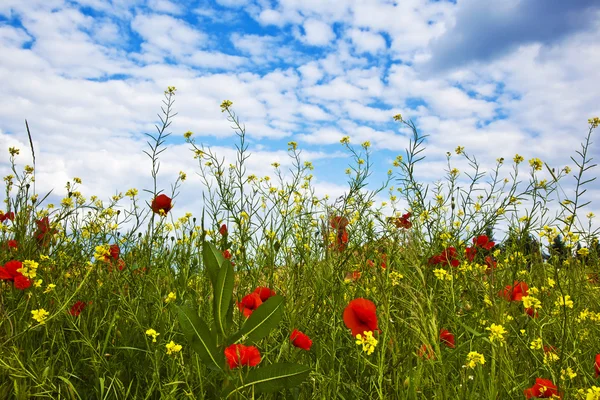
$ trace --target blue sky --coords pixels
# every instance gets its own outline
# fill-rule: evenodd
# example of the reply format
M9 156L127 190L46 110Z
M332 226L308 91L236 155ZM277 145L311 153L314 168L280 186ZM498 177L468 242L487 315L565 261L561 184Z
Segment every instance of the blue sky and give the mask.
M166 190L181 170L189 175L178 200L176 215L200 212L198 167L181 135L193 130L197 141L213 147L217 153L231 160L235 136L218 105L228 98L246 128L251 153L250 172L262 176L272 174L271 162L290 165L285 153L289 141L297 141L305 159L314 162L317 194L338 196L345 191L347 157L338 141L347 134L355 145L367 140L372 143L375 163L374 186L383 180L395 156L404 152L410 134L391 119L397 113L414 121L421 132L428 135L426 157L418 169L418 177L425 183L444 179L445 154L461 144L488 170L500 156L509 160L518 152L526 158L539 157L553 167L574 166L570 158L587 132L587 118L600 115L600 92L597 88L600 68L600 3L590 0L508 0L503 2L402 0L330 0L225 0L210 1L2 0L0 6L0 79L4 91L0 103L0 174L9 174L7 147L21 147L20 165L31 164L23 120L28 119L37 153L37 190L44 193L53 188L62 197L65 183L74 176L83 178L82 194L107 198L116 192L151 187L150 162L144 154L146 132L153 132L165 88L170 85L178 88L170 148L163 155L160 182ZM457 168L467 170L465 159L454 157ZM597 198L599 192L594 185L587 195ZM511 167L506 164L503 176L508 176ZM597 143L591 149L598 156Z

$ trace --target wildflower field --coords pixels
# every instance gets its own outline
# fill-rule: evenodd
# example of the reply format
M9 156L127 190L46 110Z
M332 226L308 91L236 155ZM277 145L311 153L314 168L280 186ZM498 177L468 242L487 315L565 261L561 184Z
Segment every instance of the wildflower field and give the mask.
M415 180L426 141L413 124L397 115L392 118L412 133L408 148L394 160L385 182L373 190L370 143L354 144L344 137L340 144L349 155L347 194L337 199L315 196L311 162L304 162L298 144L290 141L288 151L295 167L284 171L278 163L266 167L272 177L247 174L248 147L243 126L228 100L220 108L238 132L237 159L230 165L188 133L184 134L204 185L204 208L173 219L178 191L187 176L182 172L170 188L157 188L160 158L174 112L175 87L167 88L158 131L148 140L154 187L140 192L134 188L105 202L77 189L83 182L76 176L65 185L67 194L58 205L48 204L46 194L35 193L35 148L31 147L34 165L17 171L16 160L29 149L8 148L13 173L5 177L6 197L0 217L0 399L261 399L514 399L551 398L600 400L600 246L584 194L595 173L588 150L600 120L592 117L572 167L550 166L539 159L515 155L513 160L498 159L495 169L483 172L473 156L462 146L447 154L447 174L430 187ZM471 171L460 171L452 165L455 157L468 159ZM509 227L506 239L498 241L493 235L500 225Z

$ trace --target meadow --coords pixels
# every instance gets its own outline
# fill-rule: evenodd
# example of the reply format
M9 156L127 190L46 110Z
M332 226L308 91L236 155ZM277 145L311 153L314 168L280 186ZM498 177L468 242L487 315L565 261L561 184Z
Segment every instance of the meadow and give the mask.
M248 147L245 130L227 99L221 105L222 113L237 130L237 159L230 165L188 132L184 134L204 185L203 210L191 210L178 220L172 217L179 189L187 177L183 171L169 189L157 187L160 159L174 113L175 87L167 88L156 134L147 134L154 186L141 192L133 188L106 201L79 191L82 180L76 176L66 184L67 195L57 204L48 204L48 197L35 192L35 149L8 148L13 173L5 177L6 197L0 219L0 399L464 399L515 399L548 398L600 400L600 246L584 194L595 177L589 149L600 119L593 117L571 167L552 167L537 158L498 159L493 170L484 171L463 146L447 153L447 171L437 184L427 186L415 179L427 138L400 115L389 116L412 134L406 153L393 159L385 182L373 189L371 143L354 144L345 136L339 144L350 156L347 191L341 198L316 197L312 164L304 160L297 142L287 143L293 167L285 170L274 162L267 177L247 173ZM17 169L17 158L31 150L34 164ZM458 157L468 160L470 171L459 171L453 164ZM510 228L502 242L493 237L502 223Z

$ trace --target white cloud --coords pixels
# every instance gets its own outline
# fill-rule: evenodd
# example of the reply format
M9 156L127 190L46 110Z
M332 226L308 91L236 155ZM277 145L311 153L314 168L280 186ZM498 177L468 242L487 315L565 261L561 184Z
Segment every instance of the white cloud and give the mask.
M192 53L196 49L203 47L206 43L208 36L202 32L192 27L183 20L166 15L146 14L139 14L131 21L131 27L145 40L142 44L142 49L152 55L171 55L177 57Z
M384 38L379 34L368 31L357 29L353 29L349 31L349 36L355 48L358 53L369 53L376 54L381 51L385 50L387 46Z
M259 22L264 25L273 25L281 27L284 26L286 21L283 19L281 13L275 10L270 9L266 9L261 11L258 17Z
M183 12L182 7L170 1L166 0L148 0L148 5L147 3L148 8L149 8L155 12L162 12L175 15L181 15Z
M322 21L314 19L309 19L304 22L303 26L304 32L303 41L310 45L317 46L324 46L330 43L336 36L332 29L330 25Z

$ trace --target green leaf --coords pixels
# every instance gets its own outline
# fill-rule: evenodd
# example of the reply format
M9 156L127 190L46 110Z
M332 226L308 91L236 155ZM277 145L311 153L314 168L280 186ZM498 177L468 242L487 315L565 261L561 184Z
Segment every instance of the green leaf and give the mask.
M248 341L255 342L268 335L271 330L275 328L282 318L284 299L281 295L276 295L271 297L257 308L250 316L240 330L239 335L245 336Z
M194 310L189 307L177 307L178 318L183 334L190 343L190 345L198 354L201 360L211 369L222 370L225 364L224 355L218 350L215 339L205 322L200 318Z
M203 244L203 253L202 251L204 267L214 288L216 287L217 280L220 268L222 264L225 259L220 251L216 247L213 243L205 242Z
M256 394L277 392L283 389L290 389L300 385L309 375L310 368L298 364L284 363L280 363L254 369L249 372L245 381L235 389L226 394L226 398L230 397L231 395L244 389L253 386Z
M233 294L234 278L234 273L232 265L228 260L224 260L219 272L214 290L214 318L216 327L218 332L225 336L225 332L227 325L228 318L227 318Z

